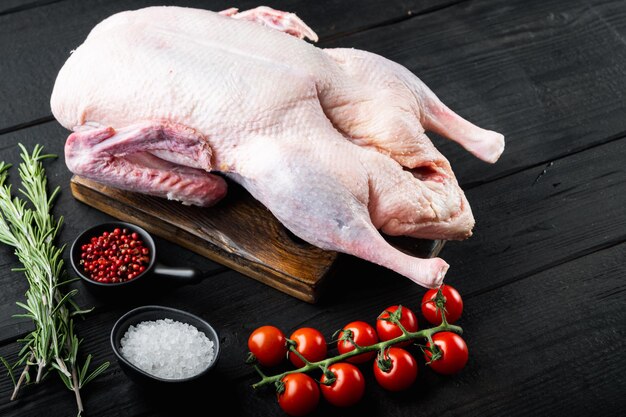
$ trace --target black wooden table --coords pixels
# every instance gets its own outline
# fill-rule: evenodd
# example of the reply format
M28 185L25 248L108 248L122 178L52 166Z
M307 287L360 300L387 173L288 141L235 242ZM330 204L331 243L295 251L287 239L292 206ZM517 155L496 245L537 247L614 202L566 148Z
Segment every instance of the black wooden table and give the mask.
M415 416L420 415L622 415L626 400L626 79L626 2L618 0L422 0L356 1L328 0L316 2L270 1L265 4L296 13L320 35L320 47L354 47L378 53L410 68L453 109L480 126L502 132L508 141L506 151L496 166L482 163L451 142L433 138L440 150L448 157L472 205L477 220L474 237L464 242L448 243L441 254L452 266L446 280L463 294L466 305L461 323L470 351L469 364L457 377L439 377L421 363L418 381L407 393L389 394L376 386L369 366L363 368L368 383L364 400L353 409L339 410L322 403L315 415ZM157 244L179 263L196 267L213 276L202 283L115 304L93 297L77 282L79 305L96 309L76 326L84 341L80 351L94 354L96 362L111 361L111 367L83 390L87 416L143 416L218 415L213 406L224 403L229 415L283 416L270 390L251 390L256 374L244 364L247 336L259 325L274 324L288 333L301 326L317 327L328 336L352 319L373 322L383 307L398 303L418 309L424 289L383 269L352 258L315 306L302 302L160 239ZM59 243L68 243L85 227L111 218L74 200L69 189L70 174L62 158L66 131L51 117L49 98L57 72L72 49L79 45L93 26L112 12L165 3L221 10L232 5L244 9L259 5L254 1L53 0L1 0L0 13L0 160L19 163L18 142L31 148L38 142L61 157L46 164L51 184L63 187L54 213L67 218ZM213 322L221 336L223 352L214 378L186 392L157 395L131 382L116 364L107 338L114 321L133 306L152 303L182 308ZM14 361L20 346L15 341L32 329L30 321L11 317L21 311L14 301L23 300L26 282L10 249L0 246L0 355ZM11 403L12 382L3 374L0 378L0 414L10 416L71 416L75 414L74 396L54 376L40 386L29 386Z

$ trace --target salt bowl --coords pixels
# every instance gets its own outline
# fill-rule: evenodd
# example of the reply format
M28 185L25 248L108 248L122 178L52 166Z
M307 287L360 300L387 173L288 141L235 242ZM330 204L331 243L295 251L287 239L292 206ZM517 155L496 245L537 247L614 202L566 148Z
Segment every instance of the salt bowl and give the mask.
M136 308L128 312L118 319L111 331L111 345L121 367L131 378L139 382L155 383L159 385L189 383L205 377L215 366L219 357L219 338L214 328L200 317L181 310L162 306L149 305Z

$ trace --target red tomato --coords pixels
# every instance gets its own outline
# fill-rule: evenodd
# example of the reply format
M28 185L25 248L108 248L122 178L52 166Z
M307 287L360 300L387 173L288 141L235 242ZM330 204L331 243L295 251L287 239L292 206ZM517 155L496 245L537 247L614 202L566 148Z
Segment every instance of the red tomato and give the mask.
M435 344L441 352L441 358L432 361L429 365L432 369L438 373L448 375L457 373L463 369L468 360L468 348L464 340L457 334L450 332L441 332L433 335L433 340ZM425 354L426 361L430 361L432 357L432 353L426 349ZM425 345L430 348L430 342Z
M463 301L458 291L450 285L442 285L441 289L445 302L445 316L449 324L453 324L461 317L463 309ZM428 322L434 325L438 325L442 323L442 319L440 311L438 310L434 301L438 291L437 289L431 289L426 292L422 300L421 310L423 315Z
M384 355L379 355L378 359L374 362L374 375L380 386L389 391L401 391L410 387L416 379L418 371L418 366L416 361L410 353L403 349L395 347L392 347L385 351Z
M352 340L359 346L363 347L372 345L378 343L378 337L375 329L368 323L361 321L355 321L345 325L339 335L339 340L337 344L338 353L343 354L354 350L354 345L351 341L341 339L349 334L352 336ZM347 361L353 363L363 363L374 358L376 354L376 351L372 351L348 358Z
M322 333L315 329L311 328L301 328L294 331L290 337L296 344L296 350L306 359L311 362L316 362L322 360L326 357L327 349L327 345ZM304 362L295 354L293 352L289 352L289 358L293 365L298 368L304 366Z
M365 380L360 370L354 365L347 363L337 363L329 366L328 370L333 374L336 379L330 385L324 384L329 379L324 373L320 380L320 387L322 394L327 401L332 404L339 407L349 407L359 402L363 396L365 391Z
M396 324L389 321L390 315L399 316L399 321L406 330L410 332L414 332L418 330L418 323L416 315L409 308L402 306L391 306L386 309L378 316L376 324L378 335L381 341L386 341L402 335L402 331ZM408 346L412 341L404 341L406 342L397 343L396 346Z
M277 398L280 406L285 412L291 416L303 416L308 414L315 410L319 402L320 393L317 384L313 378L303 373L289 374L282 378L283 386L284 390L277 392Z
M269 367L278 365L285 359L287 351L286 338L283 332L279 329L273 326L262 326L253 331L248 340L248 346L249 350L256 358L259 364Z

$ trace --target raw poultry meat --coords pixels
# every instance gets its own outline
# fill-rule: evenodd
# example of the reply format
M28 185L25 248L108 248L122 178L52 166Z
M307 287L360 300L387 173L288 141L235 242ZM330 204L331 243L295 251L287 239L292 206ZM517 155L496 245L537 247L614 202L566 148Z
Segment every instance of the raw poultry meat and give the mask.
M71 172L117 187L207 207L216 203L227 193L224 176L242 185L298 237L321 248L351 254L391 269L428 288L440 285L449 266L442 258L422 259L407 255L387 243L380 233L432 239L462 239L470 236L474 221L471 209L445 157L437 151L424 132L430 130L454 140L486 162L496 162L504 147L503 135L477 127L449 110L411 71L380 56L357 49L321 49L300 38L318 39L314 32L293 14L262 7L241 13L232 8L221 13L181 7L152 7L113 15L96 26L59 72L51 98L52 113L63 126L74 131L66 141L66 162Z

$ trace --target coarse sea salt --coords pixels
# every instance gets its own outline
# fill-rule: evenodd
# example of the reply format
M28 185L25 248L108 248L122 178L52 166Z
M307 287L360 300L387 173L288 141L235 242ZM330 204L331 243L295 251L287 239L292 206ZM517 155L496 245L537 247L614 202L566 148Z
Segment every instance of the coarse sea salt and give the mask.
M155 376L165 379L180 379L187 378L197 375L207 368L214 358L214 344L205 334L194 326L167 318L154 321L144 321L130 326L120 341L120 351L123 357L139 368Z

